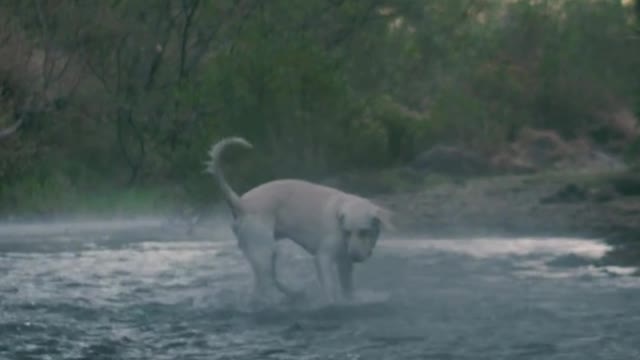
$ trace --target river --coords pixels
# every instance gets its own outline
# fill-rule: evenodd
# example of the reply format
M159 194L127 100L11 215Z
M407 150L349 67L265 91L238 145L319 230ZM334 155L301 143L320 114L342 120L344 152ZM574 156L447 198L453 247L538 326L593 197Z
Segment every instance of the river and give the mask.
M281 243L278 271L289 285L307 291L310 301L295 306L282 302L262 311L252 311L247 301L252 279L248 268L225 225L196 238L168 230L152 220L111 226L99 223L12 225L0 226L0 359L300 359L588 359L627 360L640 359L640 278L632 275L634 268L595 266L596 260L605 254L609 246L595 240L559 238L476 238L463 240L424 238L383 238L371 259L356 269L356 298L352 304L331 306L321 303L310 257L292 243Z

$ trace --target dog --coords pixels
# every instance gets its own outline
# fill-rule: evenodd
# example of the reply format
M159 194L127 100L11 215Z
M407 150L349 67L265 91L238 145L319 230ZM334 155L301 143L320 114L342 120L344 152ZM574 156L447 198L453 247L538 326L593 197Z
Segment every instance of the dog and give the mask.
M302 180L290 179L274 180L260 185L239 196L227 182L219 165L221 155L226 148L233 145L250 149L254 146L242 137L227 137L211 146L205 171L213 175L232 214L233 222L231 226L243 254L250 264L254 279L253 299L259 302L262 295L270 289L276 289L289 298L298 298L302 293L291 290L278 280L275 269L277 255L276 242L282 239L292 240L313 256L316 272L322 289L328 301L335 303L351 299L353 294L353 264L364 262L371 257L382 229L393 229L390 211L373 203L367 199L326 186Z

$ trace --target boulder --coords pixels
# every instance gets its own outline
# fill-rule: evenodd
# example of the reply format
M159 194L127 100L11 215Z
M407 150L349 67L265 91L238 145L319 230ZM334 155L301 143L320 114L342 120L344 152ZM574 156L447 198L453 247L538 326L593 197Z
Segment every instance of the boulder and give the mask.
M618 105L608 108L596 115L593 124L586 129L588 136L601 145L613 151L624 151L627 146L640 136L640 128L637 118L632 110L625 106Z
M490 161L492 169L497 173L518 174L528 174L533 173L539 169L528 161L518 156L508 152L501 152L491 158Z
M565 140L556 132L549 130L527 129L521 131L518 137L507 149L492 158L493 167L499 172L516 173L529 173L546 169L562 169L611 171L623 170L627 167L622 160L597 148L586 138L580 138L570 141Z
M618 193L624 196L640 196L640 174L636 173L626 173L619 176L615 177L611 179L611 183L616 191Z
M595 147L587 138L578 138L571 141L564 140L556 131L525 128L518 135L514 142L491 156L485 156L476 152L455 146L438 145L419 154L410 166L418 171L458 176L473 176L493 174L530 174L538 171L550 169L607 171L621 171L627 168L626 164L619 158Z
M523 159L524 161L537 168L543 168L550 167L558 161L566 157L571 151L568 145L556 132L547 130L537 130L528 128L521 131L518 137L512 146L512 150L518 158Z

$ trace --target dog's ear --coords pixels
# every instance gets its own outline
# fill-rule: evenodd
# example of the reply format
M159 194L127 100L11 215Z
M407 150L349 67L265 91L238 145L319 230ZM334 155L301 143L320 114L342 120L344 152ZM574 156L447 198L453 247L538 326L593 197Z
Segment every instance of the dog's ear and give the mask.
M386 229L392 231L396 230L396 228L392 221L393 213L387 209L377 206L376 208L375 215L376 219L377 219L382 223L385 228Z

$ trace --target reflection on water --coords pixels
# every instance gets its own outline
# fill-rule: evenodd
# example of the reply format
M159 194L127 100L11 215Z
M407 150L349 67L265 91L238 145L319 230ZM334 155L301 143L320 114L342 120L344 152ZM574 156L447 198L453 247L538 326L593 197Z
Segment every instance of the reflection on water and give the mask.
M132 234L133 228L110 234L69 232L64 239L41 232L20 238L0 236L0 332L0 358L139 359L403 359L629 359L640 358L637 336L640 331L640 281L629 274L635 269L598 266L597 260L609 249L597 241L574 239L384 239L372 259L356 269L357 300L354 304L335 306L322 305L310 257L293 244L283 242L278 271L290 285L307 290L313 302L292 307L284 302L257 313L250 310L247 297L251 284L250 271L225 228L211 234L208 241L171 241L169 233L148 226L142 234Z

